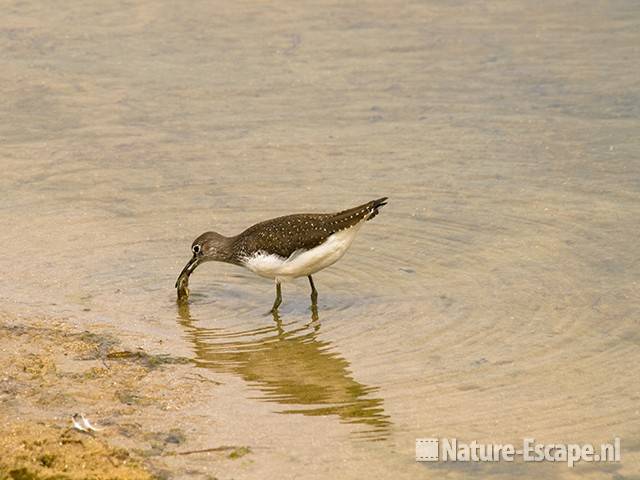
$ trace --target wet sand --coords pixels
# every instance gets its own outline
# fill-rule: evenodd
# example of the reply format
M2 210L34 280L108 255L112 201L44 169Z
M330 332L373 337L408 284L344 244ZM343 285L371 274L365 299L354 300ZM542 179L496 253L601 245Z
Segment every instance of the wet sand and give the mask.
M23 319L2 315L0 319L0 368L3 373L0 416L0 477L20 480L53 478L60 479L110 478L127 479L169 478L178 475L192 476L189 456L207 457L208 466L194 476L201 478L214 478L217 470L228 474L235 469L226 463L248 456L252 449L243 445L210 444L205 448L193 449L183 424L188 411L183 399L211 395L218 384L193 372L188 359L162 354L152 355L137 347L127 348L109 335L80 330L63 321L50 318ZM73 414L83 414L97 431L81 431L73 425Z
M7 2L0 20L0 167L0 304L4 325L2 346L15 345L1 354L16 381L3 397L8 427L53 439L67 434L71 415L79 411L108 429L88 442L106 456L125 448L136 474L164 475L169 478L327 478L393 477L398 478L629 478L640 474L639 331L640 118L638 3L629 1L576 4L549 2L452 2L269 4L191 2L188 7L161 2L76 2L72 4ZM286 213L336 211L382 196L390 197L389 205L363 229L343 260L315 277L320 299L317 313L310 310L306 280L284 285L280 318L266 315L274 296L272 283L230 265L205 264L191 277L188 309L176 306L174 283L196 235L211 229L230 236L259 221ZM502 443L533 437L542 442L600 443L621 437L622 463L580 465L572 470L561 464L416 464L414 439L433 436ZM224 447L250 449L233 462L224 450L181 456L167 453ZM99 339L85 342L98 353L75 352L72 344L85 330ZM32 359L45 370L34 378L17 368ZM108 359L111 348L145 354ZM84 376L90 369L106 369L94 379ZM156 365L149 358L185 359Z

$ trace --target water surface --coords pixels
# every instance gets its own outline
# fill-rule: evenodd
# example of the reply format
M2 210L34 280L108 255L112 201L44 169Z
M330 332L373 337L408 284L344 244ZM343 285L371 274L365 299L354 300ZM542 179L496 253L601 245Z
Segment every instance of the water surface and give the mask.
M109 328L144 345L192 358L198 371L224 382L224 403L193 412L184 428L222 443L235 435L254 448L253 461L234 473L239 478L280 477L415 478L521 476L619 478L639 474L639 279L640 169L639 8L637 2L371 2L262 3L256 2L79 2L6 2L0 22L0 115L0 223L0 299L6 312L70 317L86 328ZM382 214L363 228L344 260L315 277L320 296L318 312L310 311L306 279L284 286L280 318L263 315L273 301L273 284L231 265L206 264L192 276L190 308L178 310L172 283L189 256L190 241L207 229L231 235L258 221L287 213L344 209L381 196L391 197ZM623 463L615 465L452 465L414 463L414 438L434 436L503 443L530 437L549 442L603 442L622 437ZM195 472L208 460L193 457Z

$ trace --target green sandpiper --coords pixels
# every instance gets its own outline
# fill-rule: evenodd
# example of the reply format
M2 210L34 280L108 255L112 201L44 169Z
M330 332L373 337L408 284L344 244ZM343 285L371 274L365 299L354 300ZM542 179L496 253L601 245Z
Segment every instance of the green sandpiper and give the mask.
M310 282L312 306L317 304L317 292L312 278L313 274L331 265L340 259L350 246L361 226L367 221L375 217L386 203L387 197L383 197L353 208L334 213L322 213L294 214L263 221L248 228L237 236L227 237L212 231L201 234L193 242L191 248L193 255L180 274L176 282L179 300L186 300L189 294L188 279L199 264L209 261L219 261L244 267L260 276L276 280L276 297L271 311L275 313L282 302L281 282L305 276Z

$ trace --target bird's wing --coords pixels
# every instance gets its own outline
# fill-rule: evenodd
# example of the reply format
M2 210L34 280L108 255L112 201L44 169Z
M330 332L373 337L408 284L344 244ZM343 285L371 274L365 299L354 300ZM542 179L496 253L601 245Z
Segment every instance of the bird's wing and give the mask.
M330 235L376 216L380 208L386 204L386 197L353 208L330 214L296 214L270 219L252 226L233 239L237 250L249 254L250 252L263 251L270 254L275 254L285 258L291 258L323 243Z

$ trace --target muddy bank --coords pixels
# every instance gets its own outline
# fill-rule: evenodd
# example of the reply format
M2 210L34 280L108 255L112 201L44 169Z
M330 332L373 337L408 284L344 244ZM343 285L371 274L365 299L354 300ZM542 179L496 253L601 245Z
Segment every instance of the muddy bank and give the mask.
M0 449L0 479L136 479L167 478L174 473L187 473L189 457L206 455L211 472L193 470L192 475L197 478L216 478L215 470L224 469L224 463L249 457L249 446L217 445L206 448L189 449L188 434L180 428L181 399L204 394L198 389L210 391L217 386L217 382L194 376L188 359L164 354L152 354L135 347L128 346L108 334L82 331L62 321L44 318L24 320L1 314L0 319ZM99 431L82 432L73 427L72 415L82 413Z

